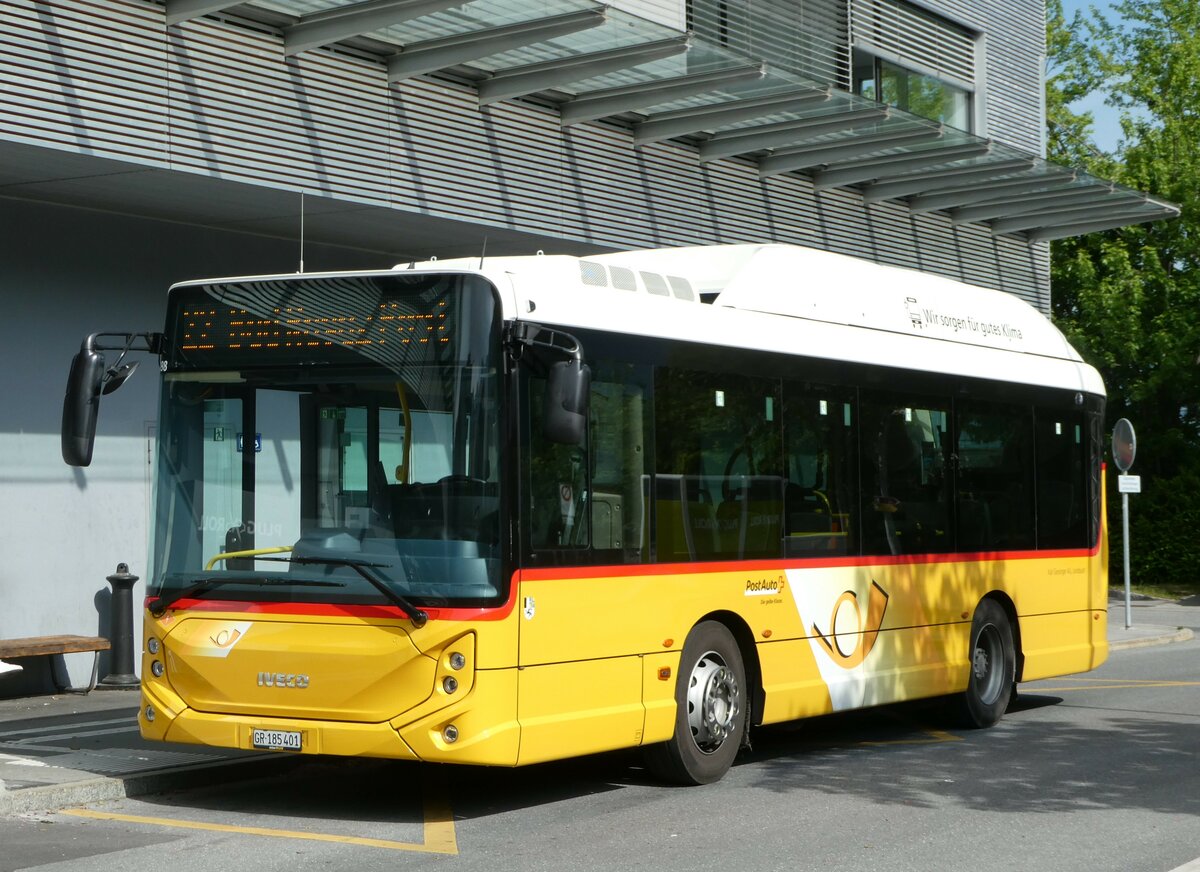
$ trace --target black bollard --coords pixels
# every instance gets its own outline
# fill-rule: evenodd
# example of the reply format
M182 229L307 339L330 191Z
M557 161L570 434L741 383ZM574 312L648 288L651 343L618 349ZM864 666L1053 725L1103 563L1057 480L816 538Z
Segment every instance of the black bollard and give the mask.
M139 687L140 681L134 673L133 612L132 587L139 580L138 576L130 574L128 564L119 563L115 573L106 577L112 588L110 633L111 651L110 672L98 684L98 688L117 689L130 689Z

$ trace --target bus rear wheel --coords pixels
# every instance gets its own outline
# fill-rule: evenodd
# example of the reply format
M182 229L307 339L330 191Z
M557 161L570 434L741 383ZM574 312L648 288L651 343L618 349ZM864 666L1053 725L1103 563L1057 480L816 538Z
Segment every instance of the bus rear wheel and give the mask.
M958 699L957 707L960 721L969 728L987 728L998 722L1011 701L1015 680L1015 649L1011 624L1005 611L999 604L991 600L983 600L977 608L972 623L970 638L968 686Z
M697 625L686 639L681 656L675 690L676 712L674 735L667 742L647 747L645 753L647 767L657 776L673 783L695 785L716 782L728 771L744 738L747 716L745 668L738 645L728 629L716 621L706 621Z

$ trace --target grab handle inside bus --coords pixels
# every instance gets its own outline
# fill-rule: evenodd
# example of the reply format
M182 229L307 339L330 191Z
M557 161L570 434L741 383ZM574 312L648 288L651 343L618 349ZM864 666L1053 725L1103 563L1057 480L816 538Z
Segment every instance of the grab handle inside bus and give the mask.
M130 351L144 351L160 354L162 346L162 333L97 333L87 336L72 361L64 397L61 432L61 450L64 461L69 465L83 467L90 465L94 444L100 396L111 393L121 386L137 369L137 362L124 363L124 359ZM102 350L120 350L120 356L112 366L106 367ZM97 340L102 336L119 336L123 341L119 344L103 345ZM138 339L143 340L143 346L134 345Z

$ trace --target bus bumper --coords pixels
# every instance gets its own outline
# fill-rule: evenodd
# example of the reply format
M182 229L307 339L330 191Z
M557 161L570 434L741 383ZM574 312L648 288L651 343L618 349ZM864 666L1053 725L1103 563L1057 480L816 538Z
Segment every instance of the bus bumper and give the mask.
M255 729L301 734L300 754L371 757L480 765L516 766L520 732L516 716L516 669L478 671L469 695L422 717L419 708L382 723L364 723L202 712L189 708L169 688L157 683L143 685L139 725L143 738L258 752L252 740Z

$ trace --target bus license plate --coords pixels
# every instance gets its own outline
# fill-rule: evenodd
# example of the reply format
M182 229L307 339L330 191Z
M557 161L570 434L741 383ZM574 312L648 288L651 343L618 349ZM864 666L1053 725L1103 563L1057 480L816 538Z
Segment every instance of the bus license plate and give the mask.
M252 734L252 746L257 749L301 751L301 732L258 729L253 729Z

